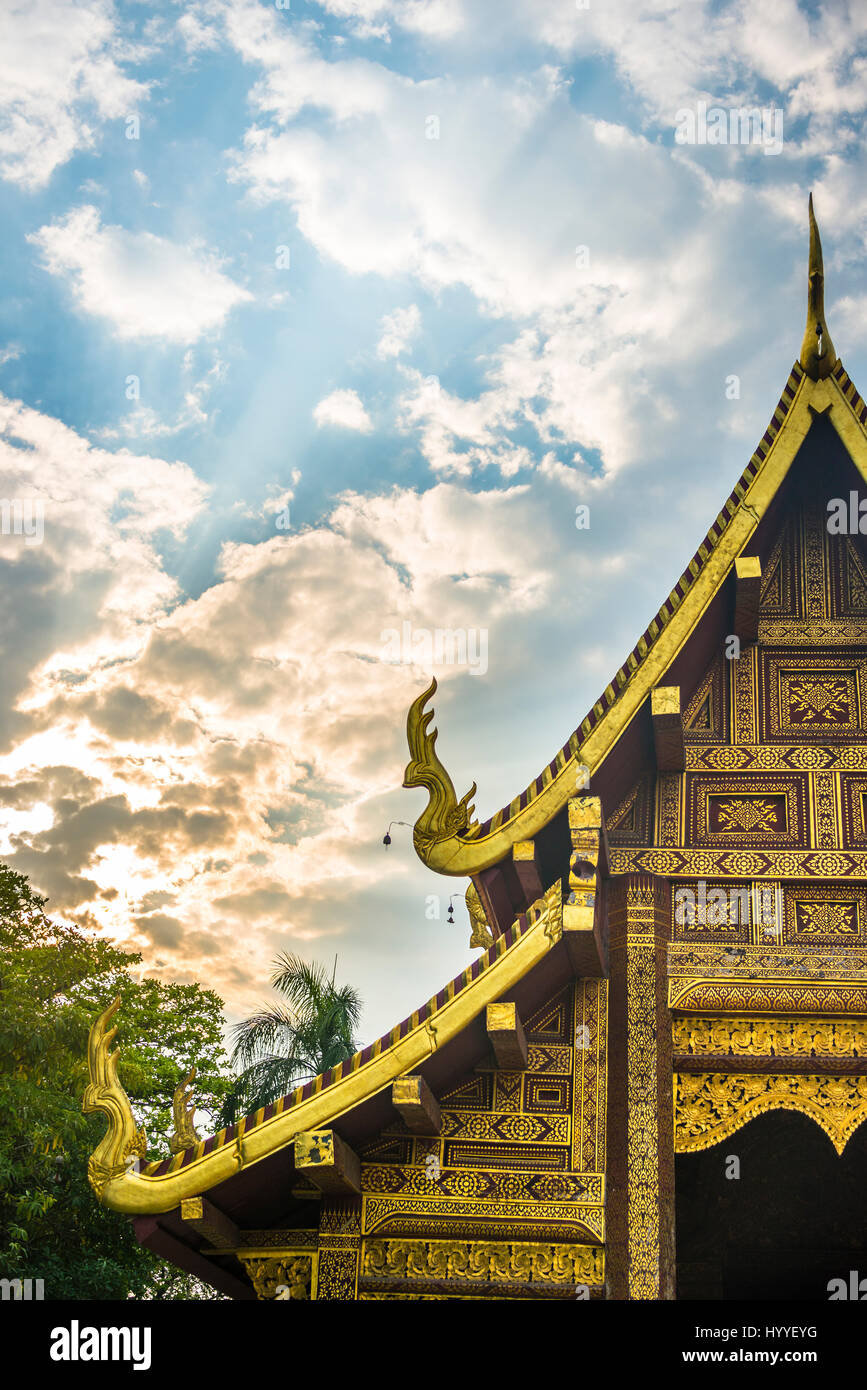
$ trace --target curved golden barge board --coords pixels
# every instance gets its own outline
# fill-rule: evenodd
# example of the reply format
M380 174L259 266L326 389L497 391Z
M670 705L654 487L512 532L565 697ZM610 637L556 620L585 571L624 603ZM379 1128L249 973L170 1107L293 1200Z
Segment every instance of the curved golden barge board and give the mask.
M118 1000L96 1021L91 1031L91 1083L85 1094L85 1109L101 1109L110 1116L109 1132L92 1157L88 1171L99 1176L98 1184L90 1177L99 1200L114 1210L137 1215L154 1215L174 1209L182 1199L201 1195L245 1167L288 1145L297 1133L326 1126L335 1117L387 1087L397 1077L418 1068L436 1049L460 1033L471 1021L516 984L556 944L562 930L562 900L552 890L526 914L526 926L509 946L503 937L490 949L497 954L473 979L471 973L478 963L466 970L467 983L458 991L447 985L444 1002L430 1001L434 1011L392 1044L360 1064L360 1054L345 1064L339 1080L284 1109L284 1100L277 1101L274 1114L266 1120L261 1112L240 1122L233 1138L205 1153L203 1141L193 1150L174 1156L167 1172L159 1174L136 1170L136 1164L125 1161L135 1136L140 1136L142 1154L145 1136L135 1129L129 1102L116 1080L116 1053L108 1057L107 1048L115 1030L105 1033L105 1025L117 1007Z

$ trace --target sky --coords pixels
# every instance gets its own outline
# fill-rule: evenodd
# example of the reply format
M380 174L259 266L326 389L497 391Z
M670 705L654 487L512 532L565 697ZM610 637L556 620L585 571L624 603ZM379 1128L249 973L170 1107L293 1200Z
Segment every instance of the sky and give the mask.
M673 586L762 436L800 347L806 310L807 194L812 189L824 241L828 328L851 377L867 391L867 5L766 0L284 0L155 0L7 0L0 11L0 200L4 294L0 303L0 856L48 896L49 913L142 953L144 974L215 988L233 1022L267 998L271 960L283 950L326 964L364 997L363 1042L385 1032L470 963L464 881L433 875L414 855L410 829L391 821L415 821L426 794L403 790L406 709L436 673L438 749L460 796L475 780L480 821L524 789L580 722ZM468 660L437 660L437 633L466 632Z

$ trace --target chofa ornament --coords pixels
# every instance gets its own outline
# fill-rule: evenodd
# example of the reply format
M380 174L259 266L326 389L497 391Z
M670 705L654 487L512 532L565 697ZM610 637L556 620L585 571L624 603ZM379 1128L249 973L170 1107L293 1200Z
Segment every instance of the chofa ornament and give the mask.
M469 804L476 791L476 784L458 801L452 780L436 753L437 730L427 731L434 717L434 709L425 711L424 706L437 690L437 679L432 677L431 686L411 704L407 718L407 738L411 760L407 766L403 784L405 788L425 787L430 800L416 822L413 834L415 848L421 859L426 860L431 848L439 842L476 828L477 823L472 820L474 807Z
M196 1076L196 1067L192 1066L187 1076L177 1087L173 1095L173 1115L175 1128L169 1144L170 1151L174 1154L182 1152L198 1143L200 1138L193 1124L196 1105L193 1094L192 1084Z
M96 1195L100 1198L107 1183L145 1157L147 1145L145 1131L137 1127L128 1097L119 1082L117 1073L118 1051L109 1051L117 1030L116 1026L108 1027L120 1004L119 995L96 1020L90 1030L88 1042L88 1066L90 1079L84 1093L82 1106L84 1113L103 1112L108 1118L108 1130L88 1161L88 1179Z

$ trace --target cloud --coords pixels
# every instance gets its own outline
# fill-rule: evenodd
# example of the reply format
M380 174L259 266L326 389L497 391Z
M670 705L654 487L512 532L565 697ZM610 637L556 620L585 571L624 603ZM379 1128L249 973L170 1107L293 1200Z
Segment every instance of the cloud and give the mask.
M313 417L318 427L332 426L368 434L374 426L357 392L351 389L337 389L321 400L314 409Z
M381 321L382 334L377 346L377 355L382 359L394 358L407 351L413 338L417 336L421 326L421 316L417 304L412 304L404 308L398 308L390 315L385 315Z
M475 74L415 81L370 61L326 62L300 31L289 37L275 19L234 4L229 39L263 74L250 96L258 117L232 158L232 174L260 202L289 205L318 254L356 276L409 277L436 296L446 289L469 289L480 317L504 322L497 347L473 363L474 388L466 394L408 371L396 418L439 476L466 477L493 467L508 479L554 448L566 463L574 454L597 455L595 474L609 480L660 451L673 413L672 384L680 371L689 379L707 345L707 322L694 306L706 303L717 345L767 336L759 308L766 267L735 255L748 219L757 239L788 224L789 210L732 176L729 160L714 177L680 147L667 147L617 121L584 114L576 105L566 72L548 62L524 67L514 83ZM381 333L379 352L399 358L411 321L404 318ZM687 42L705 43L705 32L687 15L678 21ZM317 120L298 119L307 106L317 108ZM672 255L672 226L677 225L677 255ZM541 18L542 31L554 13L549 6Z
M0 174L30 191L43 187L56 169L78 151L95 147L98 126L109 120L120 122L127 114L135 113L148 94L148 85L126 75L122 66L138 55L123 39L113 5L107 0L20 0L0 7Z
M53 275L67 278L76 304L83 312L105 320L119 339L156 339L187 344L220 327L233 307L253 297L225 275L216 257L200 248L178 245L148 232L132 233L119 226L102 225L97 208L85 204L27 237L41 251L46 269Z
M321 524L254 544L225 544L217 576L196 599L183 598L164 573L159 558L160 523L170 519L179 535L198 512L205 490L178 465L95 449L49 418L7 402L6 435L32 442L20 464L55 496L41 549L47 592L72 591L78 600L73 624L56 608L63 639L21 649L14 685L2 698L17 714L0 747L0 801L7 859L50 896L51 911L144 949L151 968L182 980L202 973L239 1008L257 1002L273 949L289 944L309 955L338 946L375 1002L379 988L356 959L349 906L379 889L382 822L402 779L404 711L430 674L419 666L390 663L383 634L408 622L417 630L490 627L492 644L511 644L518 615L540 610L549 598L544 531L528 536L522 489L471 496L449 485L376 497L345 494ZM405 976L421 998L428 986L420 956ZM444 690L466 672L447 664L439 670ZM20 618L25 629L32 621L34 600Z
M57 690L104 663L112 666L141 646L142 624L167 611L178 598L180 589L165 571L156 548L160 537L181 537L202 508L209 489L183 464L123 451L109 452L96 447L61 422L0 395L0 496L38 499L44 510L44 540L39 546L26 546L14 535L0 537L0 576L9 599L4 636L6 655L0 674L0 737L20 725L25 717L22 700L30 714L49 705ZM43 756L52 762L50 726L43 735Z
M330 15L350 21L352 33L359 38L390 38L389 22L409 33L415 33L429 38L446 39L459 32L464 22L463 9L459 0L317 0L318 5Z

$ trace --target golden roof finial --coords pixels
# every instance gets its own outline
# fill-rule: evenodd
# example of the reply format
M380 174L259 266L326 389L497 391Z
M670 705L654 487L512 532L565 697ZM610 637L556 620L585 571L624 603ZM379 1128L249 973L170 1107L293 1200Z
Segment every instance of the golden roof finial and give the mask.
M823 260L821 242L813 208L812 192L809 198L809 220L810 234L808 280L808 298L807 321L800 357L800 365L811 379L818 380L829 376L836 362L836 353L825 321Z

